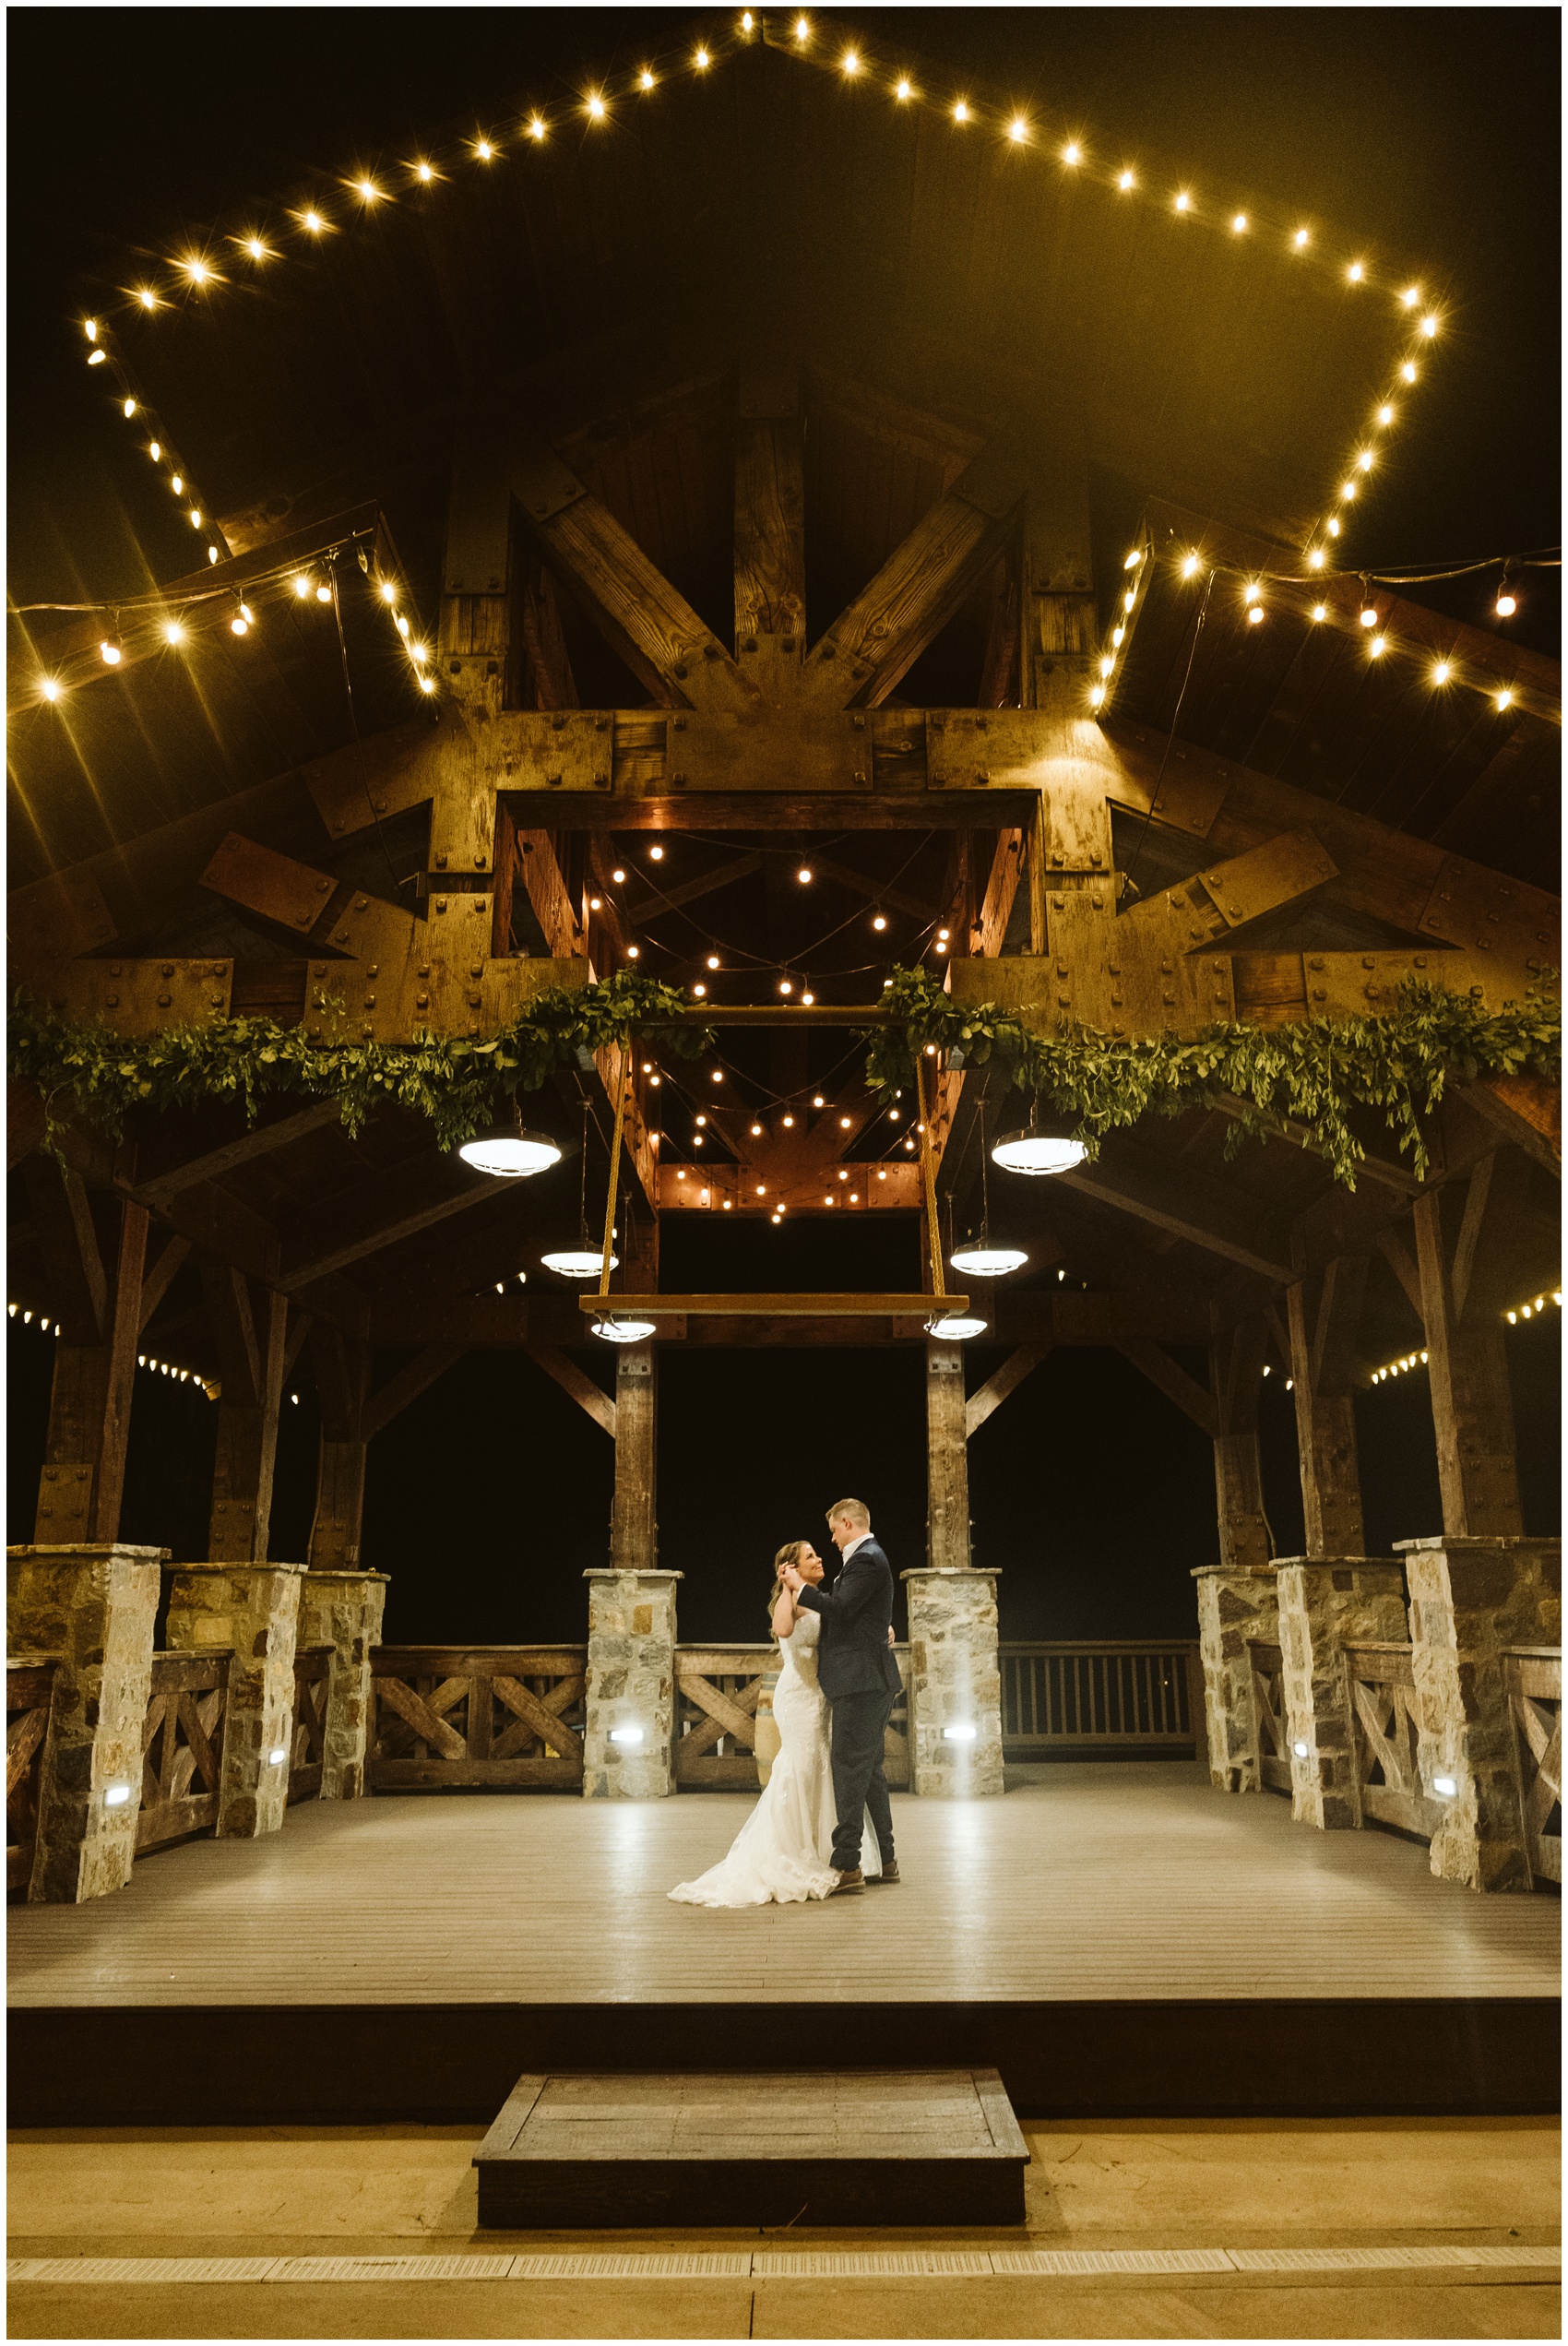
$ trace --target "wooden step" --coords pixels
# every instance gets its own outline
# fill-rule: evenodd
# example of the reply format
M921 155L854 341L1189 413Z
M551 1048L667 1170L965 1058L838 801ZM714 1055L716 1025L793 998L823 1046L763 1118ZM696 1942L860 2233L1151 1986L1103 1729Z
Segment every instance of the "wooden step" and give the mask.
M1024 2171L1030 2157L997 2070L966 2068L860 2072L766 2071L723 2074L524 2075L476 2154L480 2226L505 2229L623 2229L640 2226L1008 2225L1024 2221Z

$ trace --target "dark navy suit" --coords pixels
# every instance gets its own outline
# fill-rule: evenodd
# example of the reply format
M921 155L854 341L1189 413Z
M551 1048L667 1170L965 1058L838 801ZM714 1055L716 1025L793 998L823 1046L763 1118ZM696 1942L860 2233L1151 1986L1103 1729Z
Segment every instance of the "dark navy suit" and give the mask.
M893 1605L893 1579L888 1561L876 1540L868 1537L845 1562L831 1589L802 1587L794 1600L801 1608L817 1613L823 1621L818 1653L818 1678L830 1707L836 1820L831 1864L841 1872L860 1867L865 1814L869 1809L885 1866L894 1858L892 1818L884 1768L885 1729L901 1683L888 1638Z

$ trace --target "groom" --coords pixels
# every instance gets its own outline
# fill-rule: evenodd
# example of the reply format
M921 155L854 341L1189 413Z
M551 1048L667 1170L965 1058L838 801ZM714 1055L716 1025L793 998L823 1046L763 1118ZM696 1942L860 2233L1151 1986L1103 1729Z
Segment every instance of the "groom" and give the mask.
M892 1649L893 1580L886 1556L872 1535L869 1509L858 1499L846 1499L833 1506L826 1518L830 1537L840 1552L841 1568L831 1590L807 1585L792 1566L780 1576L800 1607L817 1613L823 1621L817 1664L819 1682L830 1707L836 1821L831 1863L838 1877L833 1895L861 1891L866 1884L861 1863L865 1816L868 1806L882 1856L882 1883L898 1882L888 1792L884 1769L885 1731L901 1681Z

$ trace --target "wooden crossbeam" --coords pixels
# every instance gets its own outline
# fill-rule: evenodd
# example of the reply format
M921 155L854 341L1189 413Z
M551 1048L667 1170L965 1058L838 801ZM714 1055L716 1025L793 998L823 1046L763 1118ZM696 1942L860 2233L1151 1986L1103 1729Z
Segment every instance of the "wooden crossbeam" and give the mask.
M970 1438L1053 1348L1050 1341L1022 1346L1016 1350L980 1387L968 1397L965 1406L965 1439Z
M240 1167L340 1121L339 1102L335 1099L315 1101L303 1108L251 1129L233 1139L143 1176L139 1162L136 1192L142 1201L156 1208L179 1192L202 1182L217 1179Z
M1210 1393L1194 1380L1160 1346L1143 1340L1130 1339L1119 1341L1116 1348L1211 1438L1218 1438L1221 1430L1219 1412Z
M968 1296L952 1293L938 1299L926 1293L666 1294L615 1294L607 1297L587 1296L579 1298L578 1310L586 1316L659 1318L688 1316L739 1317L884 1317L929 1319L938 1315L956 1316L968 1312Z
M1284 1219L1274 1210L1219 1182L1124 1141L1111 1154L1054 1177L1063 1184L1285 1285L1294 1275Z
M552 1345L536 1343L528 1345L529 1355L614 1440L616 1434L617 1414L615 1402L569 1356Z
M368 1443L461 1357L466 1348L461 1343L428 1345L364 1402L361 1419L361 1438Z

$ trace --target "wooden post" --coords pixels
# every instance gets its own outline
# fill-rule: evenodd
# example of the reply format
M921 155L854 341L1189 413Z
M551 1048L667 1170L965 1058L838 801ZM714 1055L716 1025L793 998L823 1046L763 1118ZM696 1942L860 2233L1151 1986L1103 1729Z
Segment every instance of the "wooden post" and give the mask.
M35 1537L40 1545L110 1544L118 1535L139 1333L148 1217L146 1209L129 1200L120 1201L118 1242L111 1272L103 1268L89 1197L77 1176L34 1159L28 1173L33 1217L60 1327L53 1380L50 1418L35 1519Z
M208 1544L213 1561L260 1563L267 1559L279 1413L284 1375L288 1299L271 1289L263 1290L259 1314L253 1314L251 1290L243 1273L229 1265L204 1266L204 1282L220 1367L221 1391Z
M1431 1873L1483 1891L1531 1892L1534 1886L1514 1762L1510 1710L1503 1654L1510 1646L1560 1646L1562 1634L1561 1542L1557 1540L1444 1537L1396 1543L1407 1562L1421 1792L1440 1804L1443 1817L1429 1847Z
M76 1903L117 1890L130 1881L141 1794L143 1735L149 1697L154 1626L166 1549L95 1543L17 1547L8 1550L7 1645L13 1656L44 1651L59 1658L40 1791L37 1840L29 1896L31 1901Z
M367 1447L362 1422L370 1369L369 1345L324 1324L315 1325L309 1339L320 1412L320 1441L316 1503L307 1554L307 1569L349 1572L359 1566Z
M928 1567L932 1570L968 1569L970 1562L966 1405L962 1345L932 1337L926 1343L926 1405L928 1463Z
M1518 1151L1505 1148L1482 1160L1470 1175L1461 1209L1456 1197L1443 1212L1448 1187L1417 1198L1414 1216L1444 1533L1451 1538L1520 1536L1524 1530L1502 1313L1508 1300L1507 1264L1516 1206L1529 1166Z
M1263 1506L1261 1463L1257 1430L1257 1399L1265 1344L1265 1324L1258 1318L1216 1335L1210 1342L1210 1381L1219 1427L1214 1442L1218 1530L1222 1570L1238 1571L1269 1566L1272 1547Z
M657 1567L657 1358L651 1341L621 1347L616 1362L615 1470L611 1533L611 1566L617 1571L648 1572Z
M798 668L804 657L806 636L804 534L803 435L795 370L781 367L742 373L736 439L733 559L735 652L743 671L763 693L770 693L776 674Z
M1368 1266L1364 1256L1333 1259L1320 1276L1296 1282L1287 1291L1289 1349L1308 1556L1358 1556L1363 1552L1364 1536L1352 1389L1353 1350Z
M172 1577L167 1631L170 1649L198 1653L231 1648L217 1828L218 1837L255 1838L280 1829L286 1806L294 1699L294 1661L303 1565L218 1562L176 1566Z

